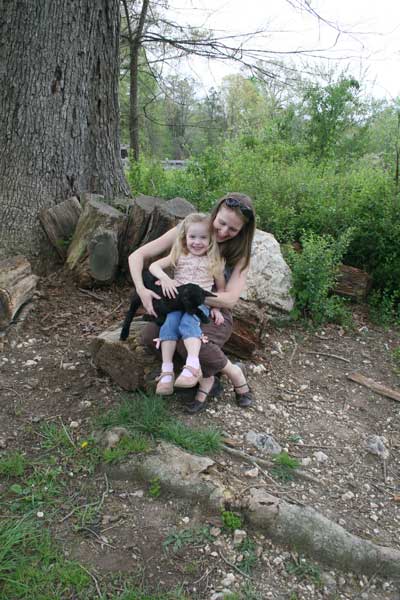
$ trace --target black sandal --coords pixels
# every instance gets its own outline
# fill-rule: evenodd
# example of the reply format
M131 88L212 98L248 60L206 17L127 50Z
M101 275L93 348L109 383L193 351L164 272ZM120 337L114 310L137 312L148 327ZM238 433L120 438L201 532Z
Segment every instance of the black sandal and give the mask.
M194 415L206 409L207 403L207 401L210 395L210 392L205 392L204 390L198 389L196 393L201 392L205 397L204 401L200 401L195 398L186 406L186 412L189 414Z
M239 407L245 408L251 406L253 403L253 396L249 386L248 386L247 382L239 386L234 386L236 402ZM236 391L244 387L248 387L248 391L247 391L243 393L239 393Z

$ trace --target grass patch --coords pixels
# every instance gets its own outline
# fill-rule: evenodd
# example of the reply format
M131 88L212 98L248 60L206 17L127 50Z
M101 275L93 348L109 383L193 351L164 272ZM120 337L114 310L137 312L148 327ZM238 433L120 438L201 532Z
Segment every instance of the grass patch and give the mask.
M285 566L288 573L294 575L301 581L308 581L314 584L318 588L322 587L323 583L322 584L321 573L319 567L308 561L304 557L300 557L297 561L293 560L289 562L287 562Z
M300 466L300 462L296 458L292 457L286 452L282 452L273 458L275 464L271 471L271 472L274 477L283 481L289 481L293 480L294 476L294 470Z
M250 575L258 560L256 553L256 546L253 540L247 537L238 548L243 557L242 561L238 565L241 571L242 571L248 575Z
M21 453L17 452L13 452L6 455L0 458L0 476L7 478L21 477L24 473L27 466L27 462L25 457Z
M172 547L173 552L177 552L186 545L207 543L214 540L214 539L210 532L210 528L207 526L202 526L202 527L186 529L181 531L175 532L169 535L168 536L163 543L163 548L168 549Z
M0 526L0 593L2 598L14 598L20 600L43 600L48 599L57 600L67 598L87 598L91 588L91 579L78 563L66 560L56 548L48 532L39 529L33 521L23 519L15 523L4 522Z
M138 434L131 437L125 436L121 439L116 447L104 449L103 458L105 462L110 463L120 461L130 454L134 453L145 452L150 449L150 444L147 438L140 434Z
M102 416L99 422L100 426L105 429L116 426L123 426L134 435L143 434L150 436L154 439L163 439L193 453L201 455L217 452L222 446L222 435L216 430L211 428L201 429L193 429L171 417L168 413L166 400L155 395L146 395L141 393L126 397L122 404L117 408Z

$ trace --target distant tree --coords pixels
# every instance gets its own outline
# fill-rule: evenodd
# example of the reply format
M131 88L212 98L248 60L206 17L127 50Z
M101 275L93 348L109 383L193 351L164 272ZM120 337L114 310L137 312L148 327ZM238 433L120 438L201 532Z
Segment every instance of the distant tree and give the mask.
M72 195L84 192L98 192L110 197L129 193L120 158L118 92L119 0L82 0L71 2L67 0L32 2L28 0L4 2L0 5L0 210L0 255L20 253L33 257L41 254L42 260L49 249L39 224L38 215L40 209L54 205Z

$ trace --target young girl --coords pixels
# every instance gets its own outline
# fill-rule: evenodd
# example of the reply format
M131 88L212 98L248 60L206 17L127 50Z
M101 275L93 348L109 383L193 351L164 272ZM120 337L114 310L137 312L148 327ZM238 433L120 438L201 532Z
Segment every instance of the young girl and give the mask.
M214 286L217 292L223 291L225 287L224 270L224 261L220 256L217 244L214 237L210 235L210 217L201 213L194 213L187 216L179 226L177 237L169 255L151 264L149 269L152 274L159 279L163 293L166 297L174 297L177 292L177 286L188 283L195 283L209 292ZM166 320L160 329L159 339L161 343L162 365L161 372L156 390L157 395L172 395L174 387L190 388L196 386L202 375L199 362L199 353L201 345L202 332L200 326L200 321L197 316L179 311L175 311L168 314ZM182 339L187 351L187 357L185 367L179 377L174 382L173 359L178 339ZM211 316L217 325L224 321L221 311L214 307L211 311ZM174 279L170 278L163 270L174 266ZM210 309L204 304L199 307L207 317L210 313Z
M220 373L227 376L234 385L236 402L241 407L249 407L252 403L252 395L242 371L238 366L230 362L223 351L223 347L233 331L232 310L238 301L245 286L251 255L251 249L255 226L255 211L251 200L247 195L237 192L230 192L217 201L211 213L211 228L221 254L226 262L225 274L226 288L214 298L208 298L206 302L208 306L218 307L222 310L224 321L219 326L215 321L201 327L209 342L201 345L200 360L203 374L195 398L186 409L193 415L206 408L208 399L217 393L213 390L217 384L216 374ZM160 297L143 285L142 272L145 263L170 250L177 237L177 227L174 227L158 238L140 247L129 256L129 268L136 289L148 314L157 316L153 306L153 299ZM143 343L150 348L153 344L153 340L159 333L159 327L154 323L148 323L143 333ZM187 352L180 339L177 345L177 352L185 359Z

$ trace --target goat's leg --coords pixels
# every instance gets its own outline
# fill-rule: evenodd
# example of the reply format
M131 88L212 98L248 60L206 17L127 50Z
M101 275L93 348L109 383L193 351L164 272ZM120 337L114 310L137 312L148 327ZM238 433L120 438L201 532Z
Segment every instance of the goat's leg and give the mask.
M135 293L131 301L130 307L126 315L121 331L120 336L120 340L125 341L128 337L131 323L141 303L140 297Z
M200 319L201 323L206 324L210 322L210 320L208 316L199 308L198 307L195 311L196 316Z

